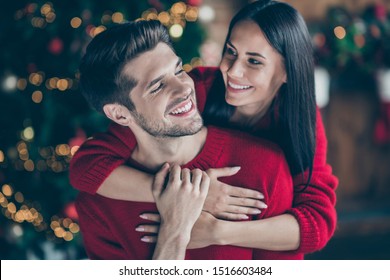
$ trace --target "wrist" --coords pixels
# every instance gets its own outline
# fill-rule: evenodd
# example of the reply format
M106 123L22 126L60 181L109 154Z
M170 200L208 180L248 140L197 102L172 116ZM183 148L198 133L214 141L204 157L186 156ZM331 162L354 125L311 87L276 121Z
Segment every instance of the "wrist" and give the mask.
M166 226L162 224L161 223L158 236L158 240L167 244L175 245L175 247L177 247L186 248L190 240L191 230L192 229L186 230L178 230L178 229L171 226Z
M213 242L216 245L228 245L229 243L228 236L227 232L229 231L229 222L225 221L226 220L215 219L214 224L211 231L212 232Z

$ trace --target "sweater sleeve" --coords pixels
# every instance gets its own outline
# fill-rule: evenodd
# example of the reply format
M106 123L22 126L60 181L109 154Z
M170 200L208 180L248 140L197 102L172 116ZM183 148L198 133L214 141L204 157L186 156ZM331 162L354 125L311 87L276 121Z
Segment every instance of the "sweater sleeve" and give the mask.
M71 185L78 190L94 194L103 182L111 173L115 169L126 162L130 157L135 145L136 141L134 136L130 129L114 123L112 123L106 133L100 133L95 135L84 143L75 154L70 163L69 172L69 177Z
M280 153L275 152L273 162L274 166L266 168L270 170L268 181L265 185L267 189L268 197L268 206L266 210L266 214L263 218L267 217L275 216L283 214L286 210L292 208L293 194L292 180L289 166L283 153L279 152Z
M312 177L309 186L302 191L302 188L306 183L308 176L308 172L305 172L304 177L300 174L293 178L294 184L294 198L293 207L287 212L296 217L299 224L301 240L298 251L302 253L310 253L322 249L327 243L332 236L336 227L337 217L335 208L336 198L335 191L338 185L338 179L332 173L332 168L326 163L327 147L327 141L324 127L320 112L317 108L316 143L316 147Z

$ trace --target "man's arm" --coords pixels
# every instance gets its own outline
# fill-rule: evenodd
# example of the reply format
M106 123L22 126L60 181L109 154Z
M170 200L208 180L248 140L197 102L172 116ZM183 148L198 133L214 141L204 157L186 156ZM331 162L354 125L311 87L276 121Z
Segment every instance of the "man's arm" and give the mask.
M169 165L166 163L156 175L153 184L153 195L155 199L158 210L161 216L161 221L160 230L158 234L156 247L153 255L153 259L184 259L186 249L190 239L192 227L200 216L209 187L210 180L207 174L199 169L195 169L191 171L188 169L181 169L178 165L174 165L171 169L167 185L164 189L164 183L169 171Z

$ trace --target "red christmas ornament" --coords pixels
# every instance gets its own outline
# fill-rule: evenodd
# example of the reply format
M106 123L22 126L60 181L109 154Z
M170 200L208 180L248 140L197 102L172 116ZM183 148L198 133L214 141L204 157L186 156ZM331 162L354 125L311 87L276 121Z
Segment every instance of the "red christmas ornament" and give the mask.
M73 201L65 206L64 213L66 216L75 221L77 221L79 217L76 209L75 204Z
M164 9L164 5L162 4L160 0L148 0L148 3L158 11L160 11Z
M374 131L374 137L375 143L380 144L385 144L390 143L390 103L385 102L381 104L381 114L380 118L376 121Z
M70 148L74 147L75 146L81 146L87 138L85 132L80 128L78 128L76 132L76 133L75 137L74 137L69 140L69 144Z
M375 15L377 19L381 21L385 21L387 17L387 9L385 5L380 3L377 3L375 6Z
M202 4L202 0L189 0L187 1L188 5L193 6L200 6Z
M55 55L62 53L63 49L63 41L59 38L58 37L53 39L49 42L48 48L49 52Z

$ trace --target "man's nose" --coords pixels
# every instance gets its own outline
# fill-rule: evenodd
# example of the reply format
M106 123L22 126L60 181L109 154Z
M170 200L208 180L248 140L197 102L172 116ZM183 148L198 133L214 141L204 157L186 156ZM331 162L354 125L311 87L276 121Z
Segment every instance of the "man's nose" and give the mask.
M192 91L192 90L191 86L187 83L176 77L173 86L173 93L176 95L181 95L185 96L189 95Z

